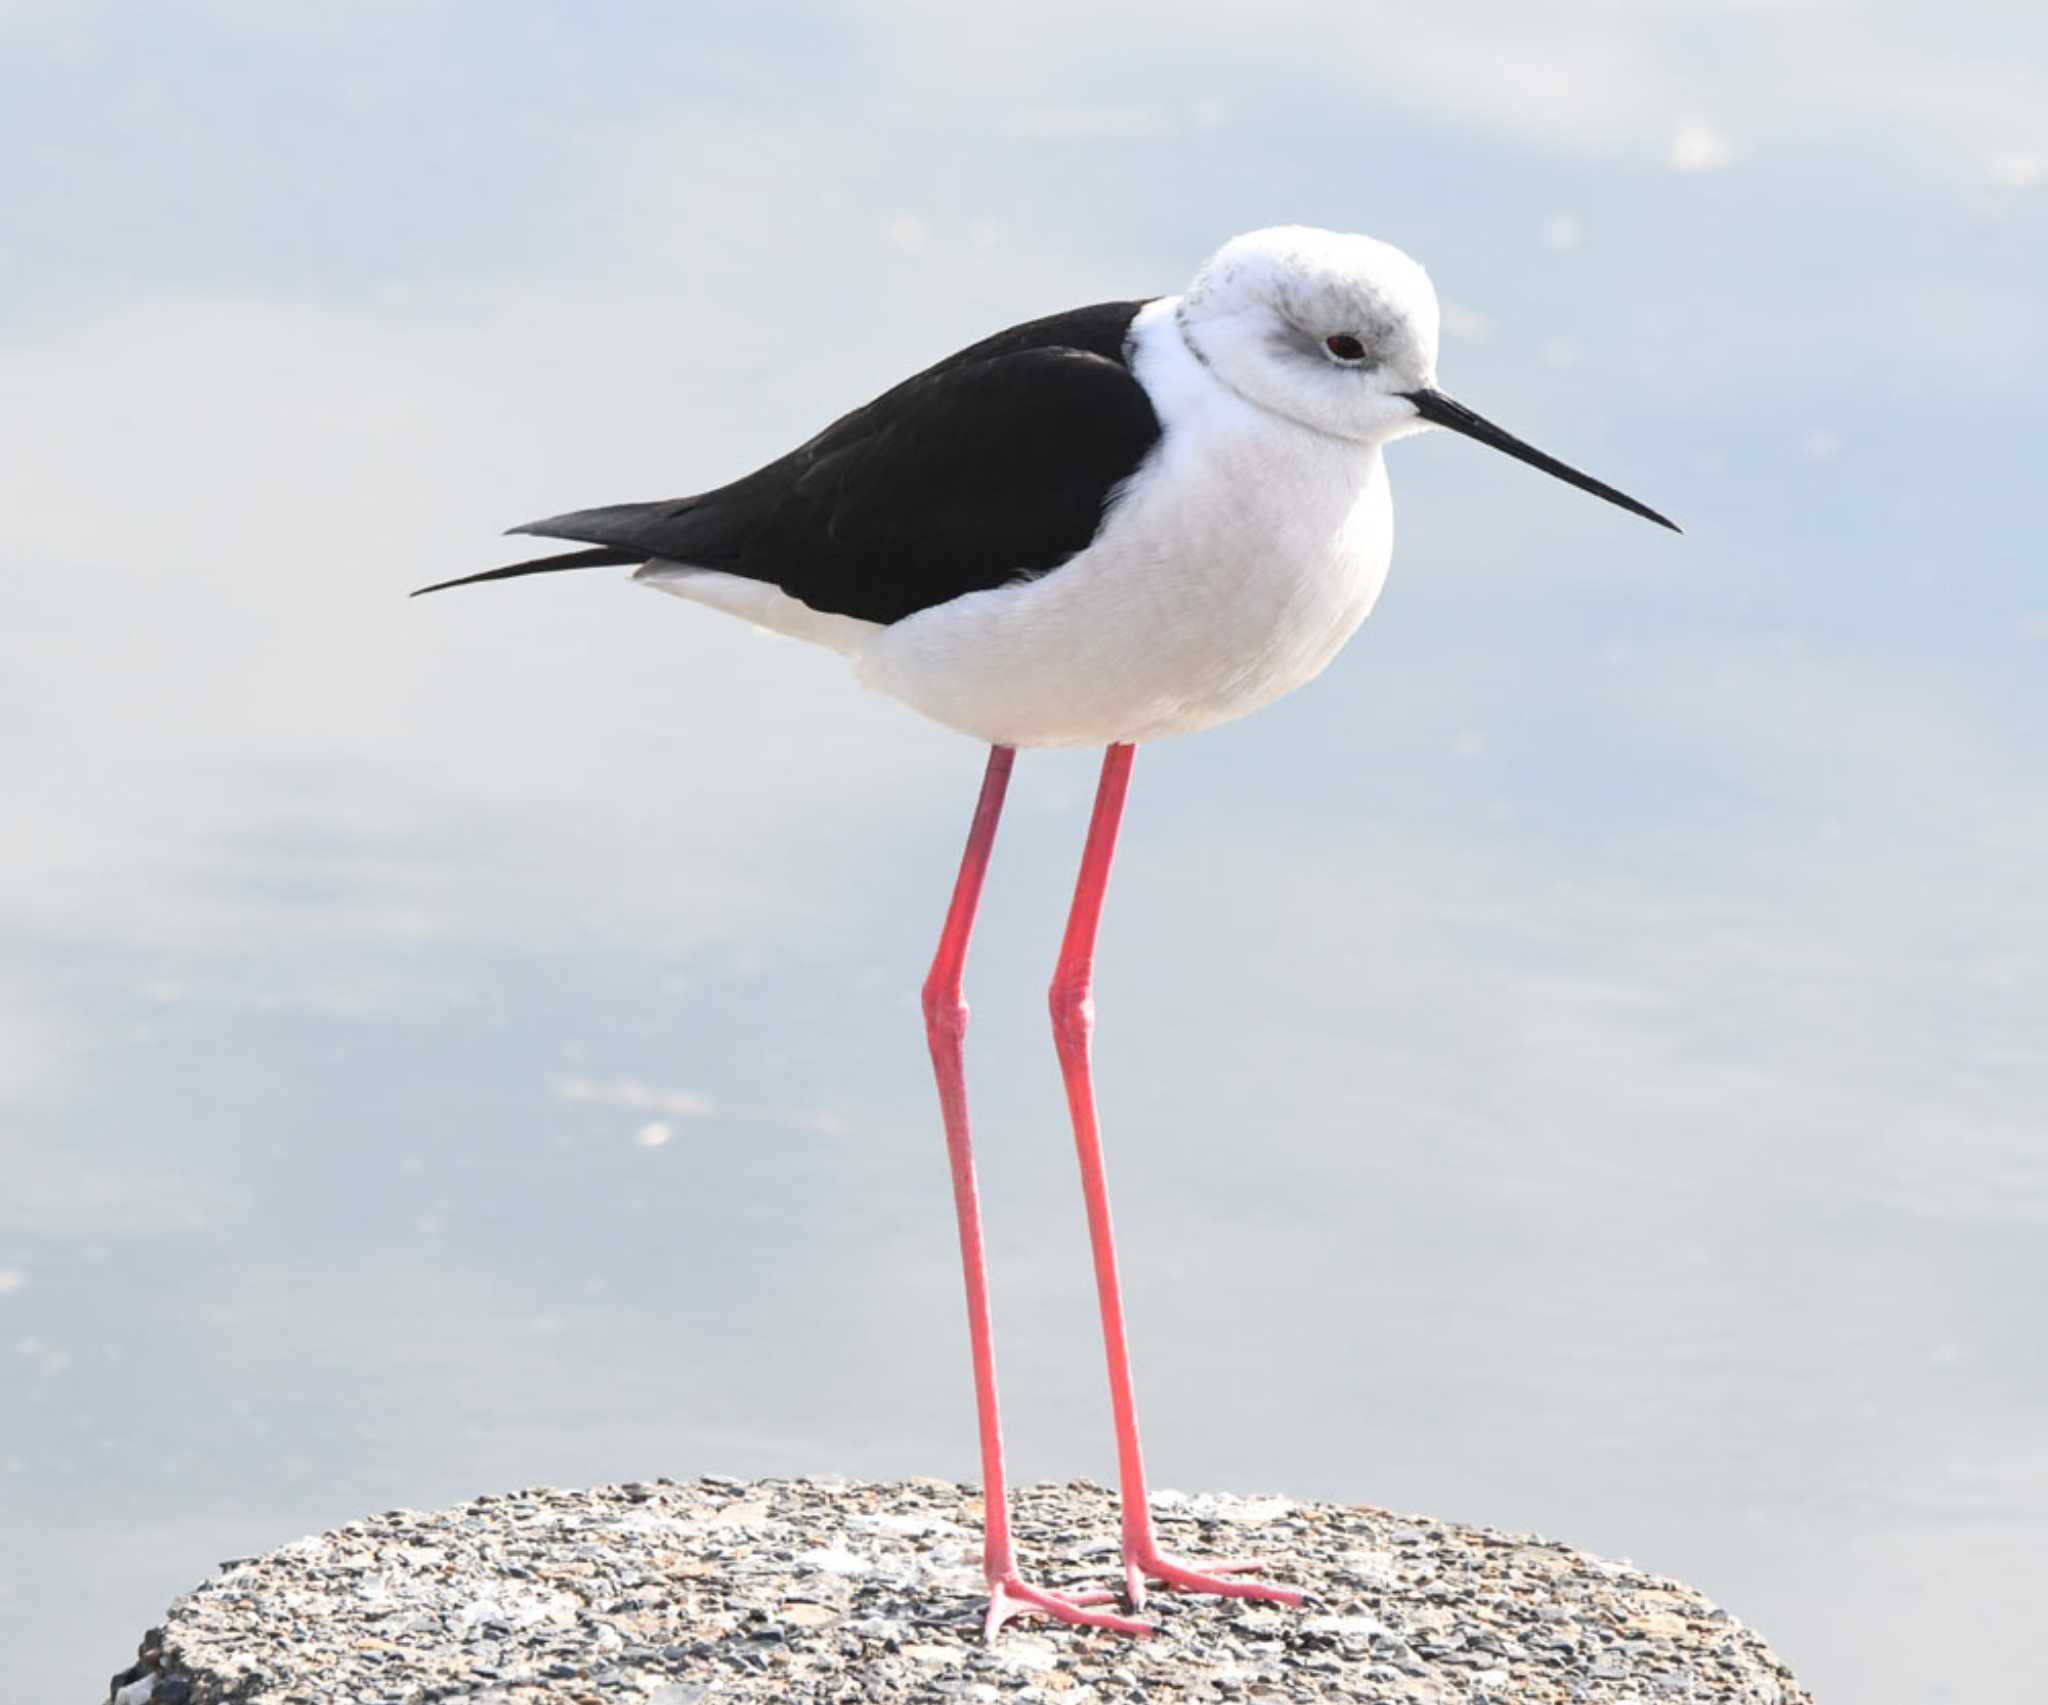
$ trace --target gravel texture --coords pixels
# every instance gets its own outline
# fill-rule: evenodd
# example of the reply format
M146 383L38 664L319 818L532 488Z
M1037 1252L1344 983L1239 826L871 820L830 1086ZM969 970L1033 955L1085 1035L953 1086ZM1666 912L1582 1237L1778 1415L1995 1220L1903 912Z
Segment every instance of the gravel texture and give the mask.
M531 1489L432 1512L392 1511L232 1563L174 1606L109 1692L116 1705L458 1701L482 1705L826 1701L1364 1700L1373 1701L1810 1705L1810 1698L1756 1634L1683 1584L1540 1539L1351 1506L1160 1492L1154 1506L1162 1544L1188 1558L1254 1552L1313 1597L1303 1610L1161 1593L1146 1608L1159 1631L1138 1639L1032 1621L1012 1624L992 1647L980 1642L979 1492L950 1483L700 1479L571 1490ZM1046 1585L1113 1584L1119 1575L1114 1494L1081 1481L1023 1489L1014 1522L1027 1578Z

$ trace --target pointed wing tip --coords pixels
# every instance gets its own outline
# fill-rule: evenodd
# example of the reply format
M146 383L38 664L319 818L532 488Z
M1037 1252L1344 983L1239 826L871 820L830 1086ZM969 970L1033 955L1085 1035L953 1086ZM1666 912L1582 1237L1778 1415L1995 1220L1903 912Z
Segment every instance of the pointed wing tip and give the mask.
M414 597L451 588L568 570L610 566L631 566L646 559L632 551L603 546L556 554L449 579L418 588L407 596Z

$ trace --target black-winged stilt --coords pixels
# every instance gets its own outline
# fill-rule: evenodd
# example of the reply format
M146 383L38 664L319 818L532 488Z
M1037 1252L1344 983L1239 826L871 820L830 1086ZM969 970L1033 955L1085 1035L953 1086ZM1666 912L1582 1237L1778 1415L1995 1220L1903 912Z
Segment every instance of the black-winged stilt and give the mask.
M1108 1364L1119 1464L1126 1598L1140 1610L1147 1584L1296 1603L1292 1589L1232 1577L1252 1563L1186 1564L1159 1551L1149 1511L1090 1070L1091 982L1097 930L1136 743L1215 724L1258 708L1319 674L1370 611L1389 569L1392 512L1382 446L1435 425L1490 445L1674 531L1657 512L1511 437L1436 389L1439 306L1424 270L1400 250L1366 237L1287 226L1236 237L1209 259L1183 295L1078 308L1005 330L911 377L758 472L696 497L586 509L512 529L592 547L452 580L421 591L556 570L637 564L634 579L846 654L863 681L993 748L923 1001L950 1159L965 1277L984 1480L988 1634L1021 1612L1136 1633L1148 1625L1098 1608L1112 1593L1051 1591L1023 1579L1011 1545L987 1286L963 1072L965 957L1016 747L1085 743L1108 748L1049 999L1082 1176Z

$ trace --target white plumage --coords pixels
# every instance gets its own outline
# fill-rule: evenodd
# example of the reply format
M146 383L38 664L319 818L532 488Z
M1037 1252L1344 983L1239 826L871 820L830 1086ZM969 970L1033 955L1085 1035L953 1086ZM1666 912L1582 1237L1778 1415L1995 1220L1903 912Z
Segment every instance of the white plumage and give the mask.
M955 598L887 625L818 612L762 582L658 560L637 571L651 586L847 654L862 681L952 728L993 744L1027 746L1145 741L1210 726L1257 709L1318 675L1370 611L1385 581L1392 547L1392 513L1382 445L1424 425L1400 394L1434 383L1438 305L1422 268L1372 239L1286 228L1241 237L1217 253L1185 295L1153 300L1133 320L1127 361L1161 421L1159 446L1113 496L1095 541L1053 572ZM1316 328L1328 324L1369 342L1378 360L1370 374L1330 357Z
M986 1266L964 1078L964 960L1017 747L1098 742L1108 748L1049 1001L1087 1207L1117 1443L1125 1598L1136 1613L1152 1585L1298 1605L1296 1588L1246 1577L1251 1559L1192 1564L1163 1551L1152 1529L1091 1073L1092 975L1098 928L1136 744L1245 715L1321 673L1373 607L1386 578L1394 535L1384 445L1433 424L1453 429L1668 527L1654 511L1504 433L1437 389L1438 308L1428 277L1407 255L1371 239L1285 227L1226 243L1180 297L1096 304L1011 327L914 375L774 461L708 493L570 512L514 529L589 547L445 581L443 586L629 563L652 586L846 654L863 682L992 747L922 1004L947 1140L965 1284L982 1459L987 1634L1025 1613L1136 1635L1150 1625L1103 1608L1109 1592L1037 1586L1022 1574L1010 1531Z

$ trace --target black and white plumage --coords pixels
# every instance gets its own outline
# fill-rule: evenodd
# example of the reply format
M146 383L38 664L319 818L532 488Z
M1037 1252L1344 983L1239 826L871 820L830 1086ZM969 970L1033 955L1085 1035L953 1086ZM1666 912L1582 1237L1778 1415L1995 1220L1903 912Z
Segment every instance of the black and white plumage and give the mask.
M723 572L775 587L814 610L885 625L961 595L1055 568L1091 543L1114 487L1134 472L1160 436L1157 414L1124 360L1131 324L1143 302L1085 307L1010 328L951 356L835 422L804 445L727 487L668 502L625 504L557 516L512 531L606 546L605 560L617 564L665 560ZM470 577L483 580L592 564L589 553L572 553Z
M1393 531L1382 446L1435 423L1481 439L1661 522L1642 506L1511 439L1436 391L1438 304L1423 269L1398 250L1369 238L1285 227L1237 238L1211 259L1184 295L1079 308L1004 330L908 379L757 472L698 496L577 511L513 529L594 547L442 583L442 587L561 569L636 564L638 580L847 654L864 681L960 731L1003 746L1140 741L1205 726L1254 709L1318 674L1371 609L1386 575Z
M1425 273L1403 253L1367 238L1284 227L1227 243L1180 296L1083 308L1001 332L909 379L758 472L698 497L580 511L515 529L589 547L468 578L479 581L558 569L637 563L636 579L845 653L867 683L992 746L962 863L922 1000L953 1176L981 1440L988 1634L1023 1613L1135 1634L1149 1625L1102 1608L1110 1593L1041 1587L1024 1578L1011 1540L987 1276L965 1089L963 967L1017 746L1099 741L1108 748L1049 1001L1087 1207L1117 1442L1125 1597L1135 1613L1152 1585L1298 1605L1294 1587L1245 1577L1247 1559L1194 1565L1162 1550L1150 1514L1092 1081L1092 973L1099 922L1136 742L1205 726L1256 708L1318 674L1369 612L1388 572L1393 522L1382 448L1395 438L1438 424L1487 443L1657 521L1655 513L1501 432L1436 389L1438 306Z

